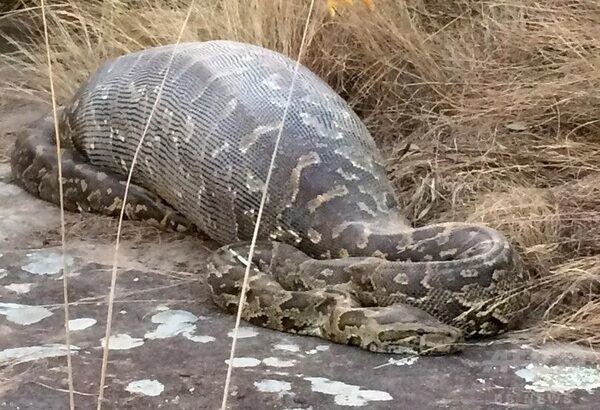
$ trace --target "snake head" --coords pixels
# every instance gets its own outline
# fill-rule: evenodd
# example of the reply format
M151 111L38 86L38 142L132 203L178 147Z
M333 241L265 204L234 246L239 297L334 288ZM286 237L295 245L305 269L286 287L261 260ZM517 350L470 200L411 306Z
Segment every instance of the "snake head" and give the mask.
M417 308L402 304L396 304L385 307L347 308L339 308L333 315L332 331L338 342L357 346L373 352L412 355L435 355L452 354L463 350L464 335L462 331L454 327L442 323L427 313Z

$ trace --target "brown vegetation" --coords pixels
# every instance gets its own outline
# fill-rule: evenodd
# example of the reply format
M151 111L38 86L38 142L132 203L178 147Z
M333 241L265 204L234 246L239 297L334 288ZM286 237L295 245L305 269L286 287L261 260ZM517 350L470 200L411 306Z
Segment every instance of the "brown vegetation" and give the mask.
M594 344L600 343L600 151L600 5L597 0L483 0L377 0L371 12L358 1L351 7L341 7L335 17L328 13L325 0L319 0L310 24L307 53L301 61L324 78L347 99L369 127L389 162L389 172L411 219L418 225L441 220L464 220L485 222L503 231L519 246L535 276L538 327L544 336ZM65 102L80 82L105 59L130 51L175 40L191 1L144 0L134 1L65 0L48 2L52 59L59 102ZM224 38L252 42L296 57L310 1L252 0L227 0L219 1L196 1L183 41ZM11 79L10 89L18 94L28 93L49 101L44 45L39 40L39 11L34 0L25 2L30 7L5 15L14 19L33 17L33 41L17 43L18 52L8 57L23 76Z

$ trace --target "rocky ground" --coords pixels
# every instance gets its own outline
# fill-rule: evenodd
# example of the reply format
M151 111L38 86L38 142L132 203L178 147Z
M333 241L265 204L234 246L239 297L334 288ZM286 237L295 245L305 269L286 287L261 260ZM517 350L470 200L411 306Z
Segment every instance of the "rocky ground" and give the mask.
M229 400L230 409L340 409L349 407L371 409L595 409L600 401L600 369L596 352L566 344L529 345L513 334L509 338L474 342L461 354L447 357L405 358L370 353L314 338L294 336L245 325L240 330ZM234 318L219 311L211 303L203 283L203 259L216 245L201 239L156 231L140 224L126 223L119 256L119 270L104 409L216 409L220 407ZM48 108L32 100L16 100L0 96L0 336L0 409L68 409L66 354L64 326L59 208L31 197L10 181L9 150L15 135ZM76 409L91 409L96 407L113 251L115 221L107 218L67 214L67 252L71 329ZM0 67L0 75L12 75L9 67Z
M540 347L520 343L514 334L509 340L481 341L467 347L463 354L448 357L404 358L370 353L308 337L293 336L245 325L241 330L234 367L229 404L230 409L333 409L337 408L400 409L468 408L473 409L594 409L600 399L600 373L597 354L571 345L551 344ZM215 309L203 285L202 261L215 245L201 239L154 231L138 224L127 223L120 253L115 310L106 391L106 408L216 409L220 407L234 318ZM4 101L0 122L0 139L3 145L0 168L0 356L0 409L65 409L68 403L64 329L59 212L56 207L31 197L11 183L7 152L16 133L39 115L45 107L26 101ZM77 409L95 408L104 338L115 225L112 219L67 214L67 261L69 269L70 324Z

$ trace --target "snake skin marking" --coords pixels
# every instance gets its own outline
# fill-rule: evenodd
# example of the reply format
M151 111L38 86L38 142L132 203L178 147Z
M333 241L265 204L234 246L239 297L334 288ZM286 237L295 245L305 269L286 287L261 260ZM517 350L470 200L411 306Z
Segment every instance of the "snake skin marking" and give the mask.
M260 125L253 130L249 135L245 135L241 137L240 144L240 151L245 155L252 146L257 143L261 137L266 136L270 133L278 131L281 126L281 120L271 124L265 125Z
M357 225L356 224L356 222L344 222L332 228L331 233L331 237L332 239L336 239L340 237L341 235L348 227Z
M388 259L388 256L390 256L386 253L384 253L379 250L375 250L371 255L373 257L379 258L382 259Z
M371 174L373 168L373 164L369 159L362 156L357 152L345 147L343 148L337 148L334 152L350 162L354 169L361 170ZM378 177L378 175L374 175L374 177Z
M358 204L357 205L360 210L365 212L369 214L370 216L375 217L377 216L377 212L369 207L367 204L361 201L360 201L356 203Z
M372 200L373 200L377 207L377 211L381 213L385 213L389 208L386 204L390 201L387 199L392 197L391 194L387 194L383 193L379 194L374 194L369 191L371 190L362 185L357 185L357 188L360 193L366 195L370 195Z
M348 173L343 170L340 168L339 168L335 171L339 174L347 181L352 181L361 179L355 174L353 173Z
M293 204L296 200L298 193L300 189L300 180L302 172L304 169L312 165L318 165L322 162L318 154L318 153L312 151L307 154L300 156L296 166L292 171L291 179L292 187L292 194L290 202Z
M268 87L270 90L275 91L281 91L284 89L285 83L284 85L285 80L281 74L277 73L272 73L274 74L269 75L263 80L262 84Z
M315 198L308 202L307 207L310 213L313 213L317 211L317 209L330 201L336 198L344 197L349 193L348 188L344 185L336 185L334 188L322 194L320 194Z
M466 337L499 334L516 326L529 304L528 275L516 250L501 233L486 226L452 222L413 228L404 217L384 167L384 160L366 126L339 95L305 66L299 67L285 124L281 124L297 62L281 54L256 46L226 40L162 46L124 55L102 65L80 87L59 115L66 210L118 216L124 205L126 218L146 221L162 228L205 234L222 246L207 261L207 283L213 302L225 311L236 313L254 226L278 130L283 129L250 273L248 293L241 313L244 321L284 332L314 336L376 352L423 354L450 354L461 350ZM48 114L17 136L11 158L11 168L15 181L34 196L59 204L53 117ZM125 185L133 155L147 124L148 134L133 172L127 203L123 205ZM146 124L164 76L164 87L151 120Z
M264 183L263 181L259 179L259 177L251 173L251 171L248 171L246 175L246 187L252 192L261 192L264 188Z
M304 124L314 129L317 133L319 135L324 137L328 135L327 129L323 126L316 117L308 113L301 113L300 116L302 119Z
M320 233L314 229L313 228L309 228L307 232L307 235L310 240L314 243L317 244L321 241L322 237Z
M216 158L222 153L227 153L230 149L230 145L227 143L225 143L221 146L216 148L212 151L211 156L212 158Z

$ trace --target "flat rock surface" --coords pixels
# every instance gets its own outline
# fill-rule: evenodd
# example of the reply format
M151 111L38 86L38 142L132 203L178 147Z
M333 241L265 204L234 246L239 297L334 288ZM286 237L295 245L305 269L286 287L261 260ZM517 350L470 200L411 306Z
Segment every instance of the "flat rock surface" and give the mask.
M244 324L240 330L228 403L230 409L333 409L352 408L385 409L596 409L600 400L600 372L597 354L568 345L550 344L538 347L518 342L513 334L510 340L480 341L468 346L462 354L444 357L404 358L371 353L309 337L293 336ZM119 409L216 409L220 407L235 318L216 309L210 301L203 281L203 262L214 245L198 239L174 234L136 235L136 225L125 224L130 227L121 244L104 408ZM10 183L9 166L0 163L0 364L0 409L68 409L66 353L63 304L62 255L58 234L59 214L57 207L35 199ZM113 241L116 224L108 219L99 219L100 225L85 225L85 221L95 217L68 214L67 262L76 409L94 409L98 390L107 312L107 299L114 252ZM23 110L0 118L0 125L6 129L7 121L21 121ZM104 229L104 236L92 227Z

